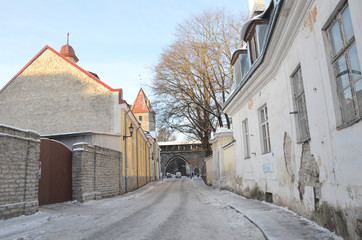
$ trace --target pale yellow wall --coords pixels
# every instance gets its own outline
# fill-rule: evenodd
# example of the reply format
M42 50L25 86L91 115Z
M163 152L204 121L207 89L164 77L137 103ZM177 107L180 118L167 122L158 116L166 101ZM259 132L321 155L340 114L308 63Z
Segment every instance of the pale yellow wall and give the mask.
M151 113L134 113L134 114L139 122L140 122L142 129L144 129L146 131L155 131L155 113L153 112L149 112ZM142 121L139 120L139 116L142 116Z
M236 160L235 155L235 147L233 142L232 144L228 146L223 148L224 165L224 169L226 180L226 186L231 189L235 189L235 178L236 174L235 161Z
M206 167L206 184L211 185L212 183L214 170L213 165L213 160L212 156L210 157L209 157L204 160Z
M127 142L127 147L126 151L122 151L124 159L126 159L127 163L127 176L130 178L137 177L137 170L139 178L139 186L141 186L150 181L150 175L152 180L156 180L155 175L157 175L155 167L155 160L151 160L152 156L151 152L158 148L157 142L152 139L147 138L142 128L138 128L138 124L134 117L132 112L128 112L128 108L124 107L120 110L121 123L122 122L120 127L121 135L125 135L130 136L129 127L132 122L134 129L134 131L131 138L129 136L124 142L122 138L123 145L121 149L125 149L125 141ZM126 134L125 132L125 121L126 123ZM125 152L127 151L127 156L125 156ZM138 163L138 169L137 166L137 161Z
M0 94L0 123L26 129L31 129L36 131L43 135L48 134L89 131L114 133L114 112L115 104L112 92L47 48L39 57L35 60L8 86Z
M234 190L236 182L235 179L236 174L235 165L235 155L234 151L235 151L232 132L231 130L223 130L215 133L214 137L211 141L213 150L213 160L214 178L213 186L224 189Z

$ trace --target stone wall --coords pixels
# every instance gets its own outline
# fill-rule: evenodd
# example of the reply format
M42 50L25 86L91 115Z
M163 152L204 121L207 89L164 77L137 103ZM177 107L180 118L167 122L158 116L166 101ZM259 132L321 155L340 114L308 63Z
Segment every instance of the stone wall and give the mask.
M123 165L121 152L116 151L96 146L89 145L85 143L82 143L73 145L72 182L73 180L73 199L82 202L90 200L99 199L116 196L125 193L125 178L123 174Z
M34 132L22 130L0 125L0 219L4 219L21 215L35 213L38 209L38 166L40 154L40 135Z
M36 131L43 135L74 132L81 132L88 131L114 133L114 122L115 100L113 96L117 93L111 91L51 50L46 49L15 79L0 93L0 122L12 126L25 129L31 129Z

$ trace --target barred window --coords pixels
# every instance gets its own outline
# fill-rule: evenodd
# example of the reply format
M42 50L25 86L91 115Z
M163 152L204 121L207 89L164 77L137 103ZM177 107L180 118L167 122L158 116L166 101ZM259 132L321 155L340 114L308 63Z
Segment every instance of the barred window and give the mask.
M291 77L293 89L293 97L295 109L294 113L296 114L297 137L297 140L300 144L300 142L304 142L310 139L310 135L308 122L308 118L305 97L304 88L301 69L300 65L294 72Z

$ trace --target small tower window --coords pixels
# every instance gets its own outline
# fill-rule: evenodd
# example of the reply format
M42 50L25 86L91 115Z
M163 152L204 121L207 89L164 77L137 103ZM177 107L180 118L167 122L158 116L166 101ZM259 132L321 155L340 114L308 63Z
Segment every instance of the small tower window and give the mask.
M139 116L139 121L142 121L142 116Z

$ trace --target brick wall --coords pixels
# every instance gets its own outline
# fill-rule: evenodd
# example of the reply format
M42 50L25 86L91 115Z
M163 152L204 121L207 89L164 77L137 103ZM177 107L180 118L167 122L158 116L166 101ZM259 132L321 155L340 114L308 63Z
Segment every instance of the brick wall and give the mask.
M38 167L40 152L40 135L34 132L22 130L0 125L0 219L8 218L26 214L34 214L38 209Z
M73 145L72 181L73 185L73 199L82 202L90 200L106 198L122 194L125 192L125 179L123 175L123 169L122 154L120 152L97 146L92 146L85 143L81 143Z

